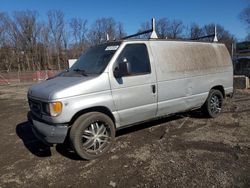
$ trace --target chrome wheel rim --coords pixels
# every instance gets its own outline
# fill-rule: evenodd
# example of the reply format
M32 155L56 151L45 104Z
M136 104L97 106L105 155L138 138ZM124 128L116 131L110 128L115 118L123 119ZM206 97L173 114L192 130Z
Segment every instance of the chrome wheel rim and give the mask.
M92 123L83 131L82 138L82 145L84 149L85 150L90 153L95 154L101 153L106 149L109 144L111 140L111 133L109 127L106 123L100 121L96 121Z
M222 101L221 97L217 95L213 95L211 98L210 102L210 106L211 112L215 115L221 112Z

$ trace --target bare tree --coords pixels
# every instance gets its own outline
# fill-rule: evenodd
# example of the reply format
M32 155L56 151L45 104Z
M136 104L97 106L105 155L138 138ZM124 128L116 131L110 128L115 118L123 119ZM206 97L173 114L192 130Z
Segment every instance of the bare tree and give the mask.
M69 42L70 32L65 29L63 32L62 41L63 47L62 52L63 64L63 68L68 67L68 52Z
M114 19L112 18L100 18L102 19L97 19L92 26L88 35L89 41L92 45L100 44L100 43L106 39L106 35L108 34L111 40L116 38L116 23Z
M169 25L168 34L169 38L173 39L182 38L183 31L184 29L184 25L182 21L178 20L172 20L174 21L170 21Z
M4 42L4 37L5 29L4 18L5 14L1 12L0 13L0 47L2 47Z
M43 23L40 30L39 40L41 44L40 53L44 54L43 55L43 61L42 65L44 68L45 69L52 69L51 61L50 38L50 30L48 26L48 24L44 23Z
M74 40L74 46L73 44L74 52L75 52L73 56L76 57L78 57L82 52L85 48L86 47L86 43L87 25L87 20L82 18L72 18L70 22L71 32L73 36Z
M24 71L25 69L24 63L20 64L20 47L21 46L19 37L20 35L18 31L17 27L15 23L11 18L10 16L6 14L2 14L1 19L2 24L4 28L4 37L2 51L4 52L4 56L3 54L2 58L3 63L4 61L5 69L8 71L6 72L11 71L13 65L16 68L20 65Z
M48 26L50 30L51 35L53 43L54 43L54 50L56 54L57 60L58 69L60 70L61 69L60 60L60 54L62 50L63 35L65 27L64 13L62 11L58 10L51 10L47 12L48 20Z
M87 25L87 21L86 19L78 18L72 18L70 22L70 25L74 39L75 39L75 43L82 44L80 43L84 43L85 38L86 40Z
M4 13L0 13L0 69L9 71L13 69L17 70L19 67L23 70L29 70L52 69L55 61L59 70L62 66L61 61L66 62L69 54L70 36L70 31L66 30L64 16L63 12L59 11L49 11L47 14L47 19L42 24L38 19L38 13L35 11L26 10L28 11L16 11L10 16Z
M158 35L159 38L164 39L168 37L169 29L169 20L166 18L162 18L156 21L156 31Z
M126 35L123 24L120 22L119 21L117 25L116 38L119 39L120 39L126 36Z
M158 20L156 20L156 30L158 37L158 38L165 39L163 38L168 38L172 39L181 38L183 33L184 26L182 22L178 20L169 21L167 18L162 18ZM142 23L140 28L138 32L151 29L151 24L148 20L147 22ZM144 38L149 38L150 34L145 34L141 37Z
M5 33L4 37L6 42L5 43L5 47L9 53L9 57L5 61L6 63L12 61L17 63L14 64L23 69L21 70L35 70L36 66L37 66L37 62L35 58L36 50L36 39L38 34L37 19L38 14L36 11L32 11L26 10L28 11L17 11L13 13L12 19L7 15L1 16L1 21L5 28Z
M189 30L188 35L189 38L193 39L198 38L204 36L204 32L202 28L197 24L196 23L192 23Z
M40 66L38 62L38 65L35 63L37 63L35 59L36 49L36 45L37 41L36 41L38 33L38 28L37 21L38 13L35 11L26 10L28 11L22 11L14 12L14 17L13 15L15 27L14 25L13 27L15 28L18 35L19 49L21 53L25 55L25 58L28 66L28 70L35 70L35 66L36 66Z
M92 25L90 29L87 28L87 20L82 18L73 18L66 22L63 11L52 10L47 13L47 19L41 22L36 11L26 10L28 11L17 11L10 15L0 12L0 69L9 71L18 69L25 70L31 70L52 69L56 67L60 69L65 67L68 58L76 58L90 45L96 45L106 40L106 34L108 34L110 40L123 38L126 34L122 22L117 22L112 18L101 18L96 20ZM166 18L162 18L156 21L156 30L159 38L181 38L184 36L183 32L186 27L184 25L181 20L169 20ZM202 27L194 23L188 29L188 33L185 35L189 38L197 38L203 35L207 35L214 34L214 28L215 24L208 24ZM229 49L235 40L235 37L226 30L221 25L217 25L218 37L219 41L225 43ZM245 23L249 23L248 12L246 8L241 14L241 18ZM139 31L147 30L151 29L151 23L149 22L142 23ZM150 34L146 34L143 37L149 38ZM211 37L208 41L212 41Z
M147 31L145 30L150 30L152 27L150 22L149 21L145 21L147 22L142 23L139 30L138 31L138 32ZM150 37L150 33L145 33L147 34L144 34L140 36L137 37L139 38L149 38Z
M250 34L249 32L245 38L246 41L250 41Z
M250 29L250 6L247 7L241 11L241 12L239 16L242 21L247 25L248 29Z
M244 8L241 12L239 16L240 20L247 26L247 31L248 33L245 39L249 41L250 37L250 4L248 7Z
M17 62L12 58L15 57L12 52L13 50L11 46L11 44L9 36L9 28L7 23L9 23L9 16L5 13L1 12L0 15L0 69L8 72L11 71L12 66L14 62Z

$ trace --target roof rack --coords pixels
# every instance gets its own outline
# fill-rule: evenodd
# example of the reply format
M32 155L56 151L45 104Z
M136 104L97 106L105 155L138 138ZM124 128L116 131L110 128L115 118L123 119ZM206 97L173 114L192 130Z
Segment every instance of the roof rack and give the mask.
M214 30L214 34L204 36L200 37L192 38L188 40L198 40L207 38L211 38L214 37L213 43L214 42L218 42L217 33L217 28L215 25Z
M122 40L131 38L145 34L150 33L152 34L150 35L149 39L158 39L158 38L155 28L155 20L156 19L152 18L152 27L151 29L139 32L138 32L135 34L134 34L121 38ZM195 38L185 39L188 40L199 40L201 39L214 37L213 42L218 42L217 35L217 27L215 26L214 34L203 36Z
M215 37L215 34L211 34L213 35L208 35L200 37L192 38L188 39L191 40L198 40L202 39L207 38Z
M155 30L155 20L156 19L152 18L152 27L151 29L136 33L137 34L133 34L122 38L120 39L126 39L138 36L149 33L151 33L150 38L151 39L157 39L158 37Z
M153 32L152 31L152 29L148 30L147 30L140 32L139 32L135 34L130 35L122 38L120 39L126 39L131 38L145 34Z
M195 38L191 38L190 40L200 40L201 39L214 37L213 42L218 42L217 33L217 27L215 26L214 34L204 36Z

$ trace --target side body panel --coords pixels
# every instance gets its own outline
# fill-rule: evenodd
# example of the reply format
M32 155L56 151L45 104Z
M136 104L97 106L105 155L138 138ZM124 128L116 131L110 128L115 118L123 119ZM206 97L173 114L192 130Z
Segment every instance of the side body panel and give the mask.
M205 101L211 88L219 85L224 87L226 94L232 92L233 88L232 62L225 46L221 44L187 42L171 41L150 41L150 46L155 59L155 65L157 74L158 88L158 107L157 116L169 114L196 108L199 108Z

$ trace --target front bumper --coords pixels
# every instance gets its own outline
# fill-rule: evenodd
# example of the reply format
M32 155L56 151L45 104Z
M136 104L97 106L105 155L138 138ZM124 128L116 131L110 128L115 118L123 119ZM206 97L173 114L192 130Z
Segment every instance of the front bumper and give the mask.
M53 124L51 125L44 122L43 122L35 117L30 111L27 116L28 116L28 119L32 126L32 130L35 136L40 140L41 140L46 143L52 144L63 143L67 135L69 127L65 124L61 125Z

